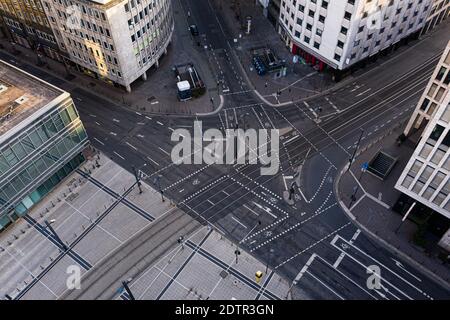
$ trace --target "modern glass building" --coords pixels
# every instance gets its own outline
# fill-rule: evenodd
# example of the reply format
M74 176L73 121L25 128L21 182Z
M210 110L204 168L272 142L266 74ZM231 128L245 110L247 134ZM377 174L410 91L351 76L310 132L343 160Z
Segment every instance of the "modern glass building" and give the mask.
M0 60L0 231L20 217L24 215L62 180L84 161L83 151L89 143L85 130L72 100L69 94L5 62Z

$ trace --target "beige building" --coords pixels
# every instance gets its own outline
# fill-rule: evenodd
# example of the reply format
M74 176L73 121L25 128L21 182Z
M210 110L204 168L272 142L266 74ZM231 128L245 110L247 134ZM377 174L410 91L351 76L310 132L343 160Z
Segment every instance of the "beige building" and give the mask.
M450 42L449 42L420 100L404 132L408 136L413 128L425 127L420 140L415 150L396 184L395 188L426 206L450 219L450 89Z
M51 27L61 48L66 51L71 60L80 71L115 85L120 85L131 91L131 83L140 77L144 80L148 79L145 72L153 66L158 66L158 60L166 51L172 37L174 25L171 0L42 0Z

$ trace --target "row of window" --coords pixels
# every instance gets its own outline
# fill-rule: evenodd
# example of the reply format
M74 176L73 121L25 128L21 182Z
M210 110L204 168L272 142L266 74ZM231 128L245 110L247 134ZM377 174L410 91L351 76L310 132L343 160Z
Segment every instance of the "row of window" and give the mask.
M72 103L66 107L55 112L48 117L41 120L41 123L36 125L30 130L20 136L12 143L2 148L0 152L0 173L3 174L7 172L30 154L39 149L42 145L61 131L74 120L78 118L78 115Z

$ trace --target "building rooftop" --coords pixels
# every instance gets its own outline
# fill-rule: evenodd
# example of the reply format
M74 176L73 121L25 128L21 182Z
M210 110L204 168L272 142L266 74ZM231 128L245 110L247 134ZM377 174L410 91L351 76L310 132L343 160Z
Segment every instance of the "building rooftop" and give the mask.
M48 83L33 76L18 68L9 64L0 59L0 137L39 110L48 104L53 100L65 92L53 86Z

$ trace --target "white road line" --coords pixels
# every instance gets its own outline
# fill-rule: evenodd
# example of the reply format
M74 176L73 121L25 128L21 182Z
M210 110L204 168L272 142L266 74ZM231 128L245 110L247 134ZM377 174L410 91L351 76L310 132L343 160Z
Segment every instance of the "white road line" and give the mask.
M159 125L164 126L164 124L158 121L157 122Z
M331 101L330 101L328 97L325 97L325 99L339 114L340 112L340 111L335 104Z
M342 252L336 261L333 265L333 268L337 269L339 265L342 261L345 256L345 254L346 253ZM359 230L358 228L355 233L352 238L351 237L350 243L354 243L352 242L355 241L361 232L360 228Z
M142 114L136 111L135 113L140 116L142 116Z
M224 192L227 196L231 195L226 192L227 191L222 190L223 194Z
M368 89L356 95L356 97L358 97L365 94L366 93L372 90L371 88Z
M94 137L94 140L100 143L100 144L104 146L105 144L101 141L98 139Z
M135 150L137 150L137 148L128 142L126 142L127 145Z
M90 117L96 118L97 116L93 114L89 114Z
M158 147L161 151L170 156L170 154L166 151L160 147Z
M150 103L152 104L150 105L154 105L159 103L159 101L155 101Z
M151 161L158 166L161 165L159 163L155 161L151 158L148 156L147 155L147 159Z
M397 267L398 267L403 270L412 277L416 279L417 281L422 282L422 280L407 270L406 269L403 265L402 263L397 260L393 258L390 258L396 263Z
M101 126L101 124L100 123L96 121L95 123L99 126Z
M145 116L146 119L151 120L152 120L152 118L147 116Z
M120 121L120 120L113 118L113 122L115 122L119 123Z
M243 207L244 207L251 212L257 216L261 215L250 208L246 205L244 203Z
M179 193L182 193L184 190L184 188L180 190L179 189Z
M352 255L347 252L342 248L334 243L332 243L333 246L342 252L345 252L347 257L348 257L352 260L358 264L363 267L364 270L369 270L367 265L366 265L360 261ZM379 274L379 278L382 280L397 291L410 300L413 300L413 298L385 279L380 275ZM344 239L338 235L334 238L339 238L350 246L354 246L350 244ZM369 256L368 257L372 259L376 262L378 266L382 266L388 270L385 266L378 262L374 259ZM401 279L403 279L402 277L392 272L395 275ZM368 254L362 253L366 255Z
M116 136L117 136L117 133L113 132L110 132L111 135Z
M310 106L306 101L303 101L304 104L314 116L316 119L318 116L318 115Z
M247 226L246 226L237 219L236 218L232 216L231 218L239 224L246 229L247 229Z
M302 268L295 278L293 282L295 286L297 284L299 280L303 277L304 273L306 272L308 268L311 264L317 255L314 252L310 257L306 263Z
M289 139L285 141L284 140L284 144L290 143L292 141L300 137L298 136L300 135L295 135L297 136L294 136Z
M209 199L207 199L207 203L208 202L212 205L214 206L216 204Z
M175 130L173 128L169 127L167 128L173 132Z
M115 154L123 160L125 160L125 158L123 157L115 151L114 150L114 154Z
M346 300L336 292L333 289L323 282L318 278L311 273L312 272L306 271L308 275L310 275L312 277L333 293L339 298L342 300Z
M255 202L254 200L253 202L257 207L266 212L274 218L277 219L278 217L271 212L271 209L264 206L260 204Z
M349 276L345 275L344 273L337 269L334 270L344 277L352 283L370 296L376 300L379 300L368 291L363 287L359 285L356 281L352 280ZM319 259L331 268L335 267L333 266L327 261L320 256L317 255L318 260Z

